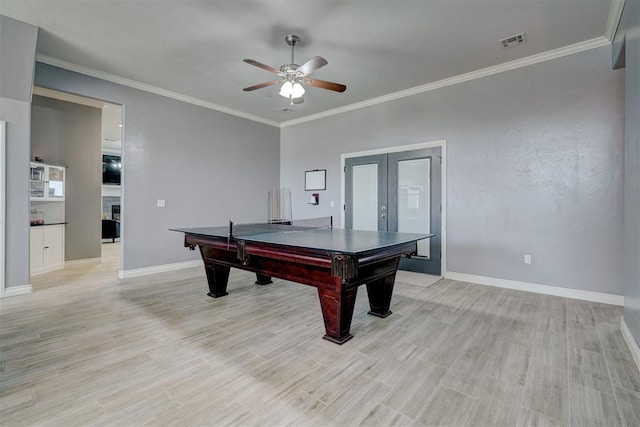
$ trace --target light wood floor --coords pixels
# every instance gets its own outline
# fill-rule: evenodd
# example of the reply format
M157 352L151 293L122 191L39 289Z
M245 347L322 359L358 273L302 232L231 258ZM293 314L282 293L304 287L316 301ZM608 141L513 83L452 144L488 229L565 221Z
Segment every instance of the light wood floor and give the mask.
M321 339L324 330L316 289L280 280L268 286L255 286L251 274L233 270L227 298L207 298L203 268L122 280L117 279L118 263L108 259L103 263L83 264L33 278L34 294L0 299L0 424L10 426L33 425L269 425L343 425L554 426L559 425L640 426L640 377L619 330L621 308L617 307L445 280L428 287L416 286L419 276L399 274L392 303L393 315L385 319L367 316L366 288L360 288L352 326L353 339L341 347Z

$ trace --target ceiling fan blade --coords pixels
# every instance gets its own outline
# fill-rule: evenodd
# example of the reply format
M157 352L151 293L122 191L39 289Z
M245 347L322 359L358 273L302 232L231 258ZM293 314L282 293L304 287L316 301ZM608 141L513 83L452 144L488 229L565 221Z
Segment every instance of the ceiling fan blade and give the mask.
M346 90L346 86L342 84L335 83L316 79L307 78L303 78L301 83L311 86L334 91L339 92L343 92Z
M281 71L277 69L268 65L262 63L251 59L244 59L243 62L253 65L259 68L261 68L272 73L277 74Z
M273 80L275 81L271 81L252 86L244 88L243 87L243 91L251 91L274 85L279 83L279 80Z
M302 74L303 77L310 74L314 71L328 64L328 63L323 57L316 56L311 59L302 65L296 70Z

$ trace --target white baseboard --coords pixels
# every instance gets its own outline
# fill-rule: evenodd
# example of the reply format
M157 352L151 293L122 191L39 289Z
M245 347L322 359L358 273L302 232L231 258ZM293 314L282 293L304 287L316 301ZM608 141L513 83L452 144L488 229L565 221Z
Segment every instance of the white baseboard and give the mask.
M65 265L73 265L89 263L100 263L102 259L99 257L95 258L83 259L75 260L65 261Z
M589 301L615 305L624 306L624 296L567 288L530 283L480 276L451 272L446 272L444 278L455 280L510 289L519 290L536 293Z
M9 297L21 295L28 294L32 292L32 285L30 284L25 284L27 285L22 285L9 287L5 289L3 297Z
M153 274L168 272L182 269L195 267L203 265L203 260L196 260L190 261L177 263L167 264L150 267L136 269L126 270L120 270L118 275L120 279L136 277Z
M625 321L624 316L621 320L621 331L627 345L629 349L632 354L637 367L640 371L640 348L638 344L635 340Z

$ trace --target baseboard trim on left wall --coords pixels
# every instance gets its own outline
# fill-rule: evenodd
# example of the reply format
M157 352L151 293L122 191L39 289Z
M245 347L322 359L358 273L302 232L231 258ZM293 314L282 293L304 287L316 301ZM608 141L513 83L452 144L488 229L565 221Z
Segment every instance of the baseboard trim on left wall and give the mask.
M121 279L143 276L153 274L168 272L182 269L195 267L204 265L203 264L202 260L193 260L195 261L190 261L168 264L136 269L126 270L120 270L118 276Z
M9 297L27 294L32 293L32 285L30 284L25 284L27 285L22 285L9 287L5 289L3 297Z
M621 331L624 339L629 349L632 354L633 358L638 369L640 370L640 348L638 344L635 340L625 321L624 316L621 320Z

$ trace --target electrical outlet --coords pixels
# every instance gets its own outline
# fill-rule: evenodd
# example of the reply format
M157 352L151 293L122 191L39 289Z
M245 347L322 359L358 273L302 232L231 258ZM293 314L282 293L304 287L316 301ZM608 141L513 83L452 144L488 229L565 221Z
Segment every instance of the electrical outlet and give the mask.
M330 207L334 207L334 201L330 201Z
M532 258L530 254L525 254L524 257L524 263L527 264L531 264L532 262Z
M157 202L157 207L159 207L164 208L165 206L165 200L161 199L158 199Z

